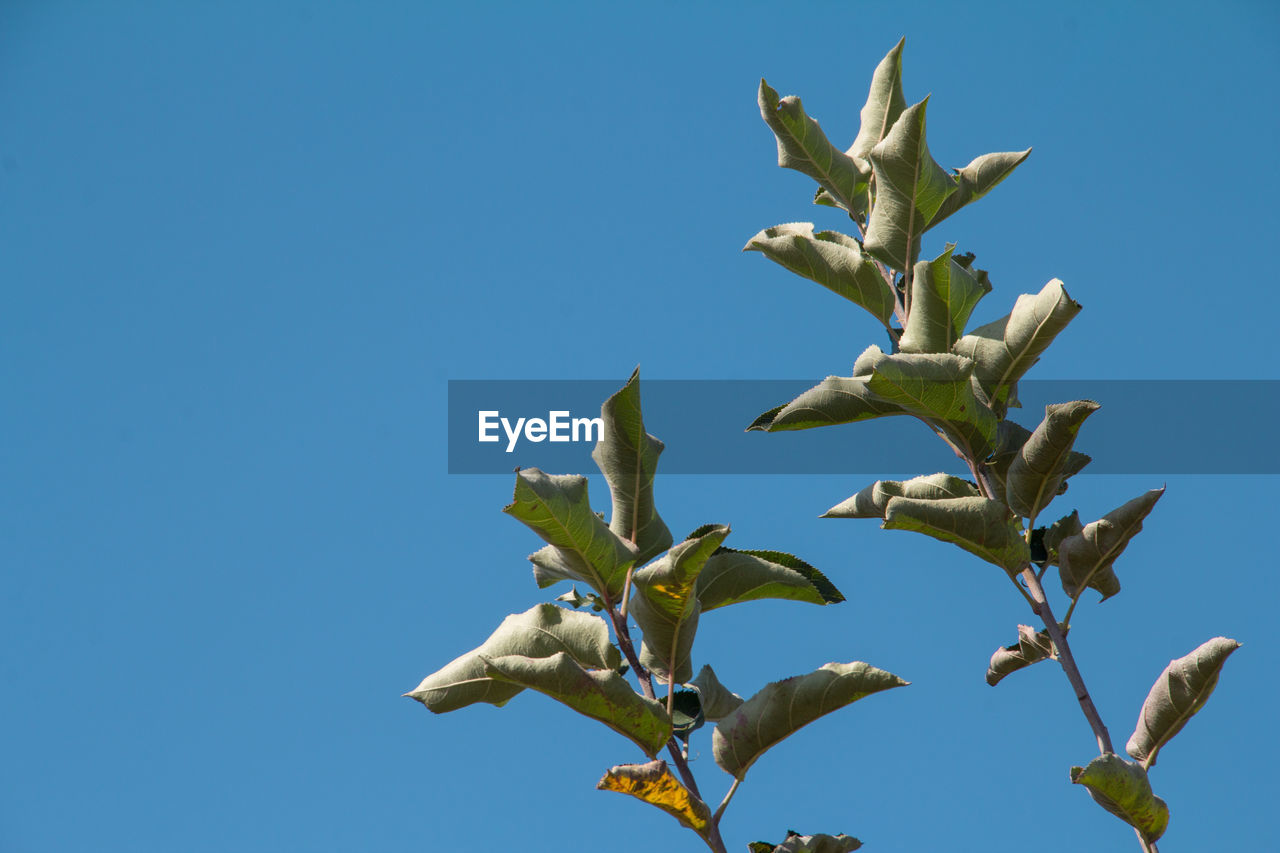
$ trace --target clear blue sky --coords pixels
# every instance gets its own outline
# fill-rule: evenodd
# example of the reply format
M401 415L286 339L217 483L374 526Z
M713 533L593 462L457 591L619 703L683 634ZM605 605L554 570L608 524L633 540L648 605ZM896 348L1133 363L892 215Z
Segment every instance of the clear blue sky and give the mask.
M759 77L803 100L834 140L850 141L874 64L904 34L907 99L930 94L930 147L950 167L992 150L1036 149L1008 183L933 234L977 253L997 288L978 310L983 323L1056 276L1086 308L1033 373L1037 378L1280 378L1275 351L1280 16L1272 3L872 3L568 5L376 3L10 3L0 6L0 482L0 683L3 687L0 851L173 851L586 850L616 831L615 853L695 848L693 835L631 799L592 790L607 766L639 758L631 744L535 694L438 718L398 694L539 599L524 558L537 539L501 512L512 478L446 474L445 402L448 378L624 378L637 362L653 378L807 378L843 371L882 332L831 294L739 249L760 228L796 219L839 228L834 212L811 206L808 179L776 167L773 141L754 104ZM867 660L915 682L818 722L759 762L725 818L731 850L790 829L856 834L874 851L1134 851L1133 835L1067 783L1067 767L1090 759L1094 742L1061 674L1044 664L990 689L982 680L988 655L1032 615L993 568L937 542L814 517L882 473L864 477L670 477L659 482L660 510L678 535L710 520L734 525L733 544L795 551L825 570L850 600L836 608L761 602L703 619L698 656L740 694L831 660ZM1243 641L1208 707L1162 755L1152 779L1173 810L1165 851L1262 849L1275 833L1275 477L1167 477L1168 493L1118 566L1122 595L1078 611L1072 642L1111 731L1122 741L1164 663L1220 633ZM1065 500L1093 519L1163 478L1081 476ZM703 733L694 770L717 795L726 786ZM1220 412L1223 442L1248 411Z

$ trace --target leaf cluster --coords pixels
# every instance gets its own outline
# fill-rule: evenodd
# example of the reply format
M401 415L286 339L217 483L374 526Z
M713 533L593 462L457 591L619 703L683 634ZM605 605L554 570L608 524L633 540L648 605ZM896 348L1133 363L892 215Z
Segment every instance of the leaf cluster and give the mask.
M745 700L724 686L708 663L694 677L695 641L701 617L712 610L762 599L782 599L824 606L845 598L820 570L792 554L771 550L738 550L723 545L731 530L727 525L705 524L675 543L654 502L654 479L663 444L644 429L638 372L602 406L603 434L592 455L611 491L609 520L592 508L585 476L548 474L536 468L517 470L513 501L502 510L537 534L546 544L529 557L539 588L570 580L574 587L554 600L507 617L488 639L422 680L408 695L436 714L479 703L502 706L526 689L542 693L629 739L649 761L612 766L598 782L599 789L629 794L662 810L696 833L712 850L724 851L718 824L734 792L761 755L808 723L871 694L907 684L902 678L862 662L829 663L812 672L773 682ZM709 722L715 763L733 778L726 797L714 811L703 796L686 760L689 739ZM768 850L851 850L860 843L848 836L791 836ZM658 757L665 750L672 763Z
M1028 158L1030 150L981 155L962 168L946 170L933 157L926 137L927 98L909 106L902 89L902 41L876 67L854 143L843 151L830 141L796 96L783 97L761 80L758 105L777 140L779 166L801 172L818 183L814 203L844 211L854 233L815 229L812 223L786 223L761 230L744 247L842 296L868 312L888 333L890 353L871 345L856 359L850 376L831 376L794 399L762 413L747 429L770 432L806 429L900 415L919 421L954 450L968 477L942 472L902 481L876 481L823 514L827 518L876 518L884 529L913 531L953 545L1001 569L1045 625L1043 630L1019 625L1017 643L997 649L989 664L986 681L993 686L1012 673L1050 658L1061 664L1099 741L1100 758L1071 772L1071 781L1085 786L1100 804L1133 826L1148 851L1165 829L1169 809L1151 791L1146 774L1158 751L1203 705L1236 641L1218 637L1169 666L1144 704L1127 752L1140 763L1117 758L1066 640L1075 607L1089 588L1107 600L1122 588L1114 567L1165 490L1152 489L1086 524L1075 510L1050 524L1038 524L1044 513L1092 459L1074 448L1081 427L1101 406L1090 399L1047 405L1042 421L1031 430L1007 418L1018 407L1018 384L1081 310L1058 279L1016 299L1010 313L972 329L968 326L981 300L993 290L989 275L951 243L935 258L920 258L923 235L988 193ZM1069 605L1064 620L1056 620L1041 581L1055 569Z

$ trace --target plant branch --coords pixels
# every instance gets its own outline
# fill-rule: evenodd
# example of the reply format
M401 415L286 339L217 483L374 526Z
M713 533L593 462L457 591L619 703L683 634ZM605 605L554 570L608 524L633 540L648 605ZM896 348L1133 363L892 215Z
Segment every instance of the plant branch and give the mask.
M1034 570L1028 566L1022 574L1035 605L1034 610L1042 620L1051 640L1058 652L1059 661L1076 695L1077 700L1096 738L1100 754L1114 753L1109 733L1092 700L1069 647Z

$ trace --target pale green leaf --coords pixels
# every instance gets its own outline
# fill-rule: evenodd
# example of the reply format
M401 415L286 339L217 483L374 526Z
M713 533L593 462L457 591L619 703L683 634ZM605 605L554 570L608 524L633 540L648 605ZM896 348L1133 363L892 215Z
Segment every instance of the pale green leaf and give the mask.
M795 430L867 420L880 417L911 414L907 410L878 396L867 387L871 377L842 377L830 376L817 386L806 391L789 403L761 415L748 429L770 431Z
M597 669L616 669L621 666L621 654L609 641L609 630L603 618L567 610L545 602L522 613L508 616L491 636L479 647L459 657L422 681L418 687L406 695L419 701L434 713L442 713L480 702L501 706L521 691L518 685L495 681L486 675L484 658L517 654L532 658L540 658L564 652L584 666Z
M931 228L966 205L981 198L1003 180L1030 155L1031 149L1020 152L1007 152L991 153L977 157L967 166L956 173L957 191L948 197L930 220L927 228Z
M718 722L730 714L743 704L744 699L730 691L723 685L709 665L704 665L694 679L688 684L699 692L703 714L709 721Z
M1064 590L1072 599L1081 594L1086 587L1094 588L1102 594L1104 600L1118 593L1121 586L1111 566L1135 535L1142 530L1142 523L1165 491L1161 488L1149 491L1117 508L1098 520L1085 525L1081 532L1063 539L1057 546L1059 572Z
M646 562L670 547L674 538L657 512L654 501L653 484L659 456L665 447L661 441L646 432L642 417L638 367L623 388L606 400L602 407L603 432L591 456L609 483L612 500L610 528L618 537L634 544L638 552L635 558L637 565Z
M1163 835L1168 825L1169 814L1166 802L1153 794L1146 772L1142 766L1125 760L1113 753L1106 753L1093 760L1085 767L1072 767L1070 771L1071 782L1085 786L1094 800L1104 808L1138 830L1148 843L1154 843Z
M483 656L486 676L544 693L576 711L601 722L633 741L653 758L673 734L671 722L662 704L637 694L622 675L613 670L586 669L568 654L558 653L549 657L533 658L521 655Z
M690 657L700 609L696 588L699 575L729 532L728 526L710 526L700 535L677 544L656 561L634 573L634 590L630 602L631 612L644 634L640 660L646 668L665 681L683 682L693 676Z
M1028 565L1030 557L1020 521L1003 503L981 497L967 497L938 500L924 500L896 497L888 501L883 528L915 531L953 544L1001 568L1014 577Z
M713 737L713 752L717 765L740 780L764 752L810 722L868 695L908 684L899 677L861 662L846 663L829 663L812 673L770 683L717 725Z
M976 274L953 258L954 244L949 244L941 255L933 260L916 262L911 283L910 313L899 346L903 353L947 353L964 330L973 309L981 298L992 290L985 274Z
M901 39L880 62L874 72L867 99L860 113L861 124L858 134L847 153L857 161L862 161L864 173L870 169L869 157L871 152L886 136L906 107L902 84L902 53L905 39Z
M886 136L869 153L874 172L876 200L868 221L864 244L867 252L897 270L905 272L911 269L919 252L920 237L929 222L957 187L956 181L930 155L926 141L926 99L902 112Z
M513 502L502 510L528 526L550 545L530 557L535 566L535 576L542 587L561 579L585 582L602 594L615 596L621 593L627 572L635 561L635 552L629 544L614 533L591 508L588 497L588 480L580 475L548 475L535 467L518 471Z
M844 597L823 573L802 559L784 552L760 550L741 551L722 547L711 556L698 578L697 593L702 612L736 603L765 599L780 599L800 601L822 605L845 601Z
M894 497L903 497L925 500L980 496L980 492L972 482L943 473L916 477L906 481L878 481L866 487L850 498L822 514L822 518L875 518L883 520L889 500Z
M1082 307L1066 294L1061 281L1053 279L1036 295L1023 294L1019 296L1010 315L981 327L960 338L952 348L956 354L967 357L976 362L974 373L1001 415L1012 402L1015 383L1024 375Z
M705 833L711 818L710 809L705 803L691 794L688 790L670 771L665 761L655 760L646 764L619 765L610 769L597 785L597 789L627 794L657 807L676 818L682 825L701 834Z
M1045 552L1043 561L1057 566L1059 562L1058 549L1064 539L1078 534L1083 531L1083 526L1076 509L1072 513L1059 519L1045 530L1042 538L1042 542Z
M866 386L872 393L922 419L939 422L950 428L949 432L969 450L971 458L984 458L990 453L997 435L998 421L995 414L976 393L971 378L975 365L968 359L948 353L888 355L877 361Z
M985 461L985 467L996 487L993 497L1006 502L1006 483L1010 466L1032 434L1029 430L1013 421L1005 419L1000 421L997 432L996 448L992 455ZM1092 460L1088 455L1072 450L1068 455L1062 471L1062 481L1058 488L1058 494L1065 492L1067 479L1080 471Z
M1085 419L1100 408L1098 403L1087 400L1078 400L1065 403L1047 405L1044 420L1026 440L1009 466L1005 490L1006 502L1013 511L1033 521L1043 508L1058 494L1070 468L1075 467L1072 455L1075 438Z
M1155 765L1158 751L1173 738L1193 716L1202 709L1216 686L1225 661L1240 645L1237 641L1224 637L1217 637L1203 644L1184 657L1171 661L1156 681L1143 704L1136 727L1126 746L1126 751L1148 767Z
M993 687L1009 674L1054 656L1054 648L1047 631L1038 632L1030 626L1018 625L1019 641L1011 645L999 648L992 656L986 676L986 682Z
M895 304L894 295L872 260L864 254L855 238L833 231L814 232L812 223L787 223L762 230L748 242L743 251L758 251L790 271L814 281L867 310L887 327L893 315Z
M854 159L831 143L817 122L806 114L800 98L793 96L782 98L762 79L758 99L761 114L777 139L778 166L796 170L812 178L848 211L857 212L865 209L865 198L869 176L861 171Z

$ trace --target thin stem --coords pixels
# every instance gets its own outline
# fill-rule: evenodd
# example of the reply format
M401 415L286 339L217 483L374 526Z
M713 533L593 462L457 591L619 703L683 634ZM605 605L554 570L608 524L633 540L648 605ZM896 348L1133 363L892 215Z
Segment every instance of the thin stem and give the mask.
M718 825L726 809L742 781L740 778L735 778L729 790L715 812L712 818L712 822Z
M634 565L628 569L624 584L624 588L620 608L620 616L625 621L627 617L630 595L633 584Z
M1096 738L1100 754L1114 752L1109 734L1089 694L1065 637L1061 630L1037 576L1032 568L1028 567L1021 573L1036 605L1033 609L1041 618L1058 654L1059 661L1076 695L1077 700Z
M1159 853L1158 849L1155 842L1148 842L1140 831L1135 827L1135 832L1143 849L1144 853Z
M1071 685L1081 708L1095 736L1100 754L1114 753L1109 733L1094 704L1075 661L1069 645L1061 629L1034 568L1029 563L1021 574L1027 588L1028 597L1033 610L1041 619L1058 655L1059 662ZM993 498L995 492L990 475L985 465L970 459L969 464L980 489L986 497Z

